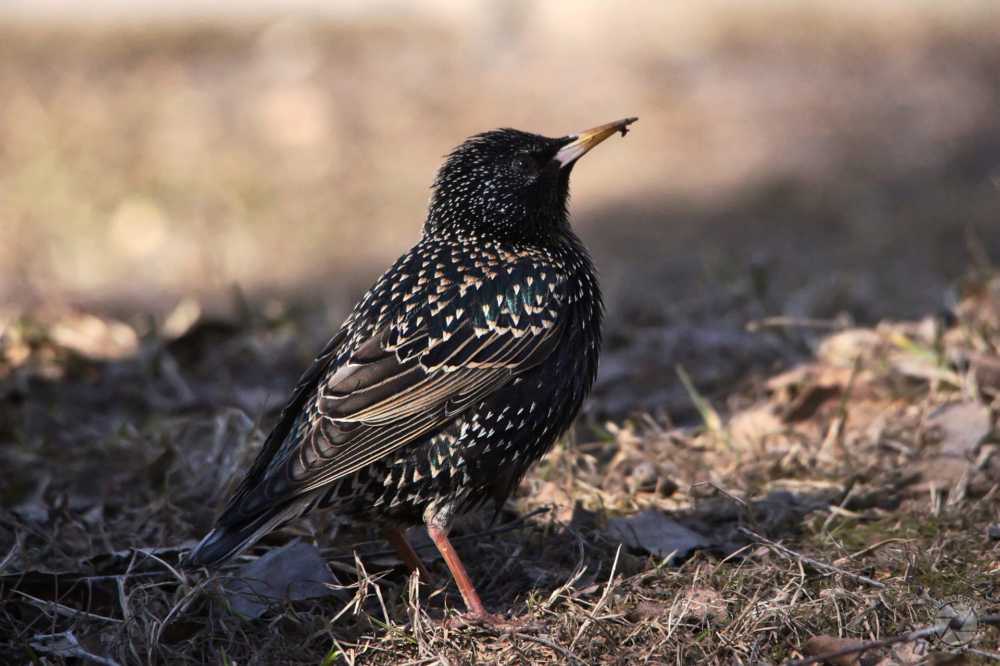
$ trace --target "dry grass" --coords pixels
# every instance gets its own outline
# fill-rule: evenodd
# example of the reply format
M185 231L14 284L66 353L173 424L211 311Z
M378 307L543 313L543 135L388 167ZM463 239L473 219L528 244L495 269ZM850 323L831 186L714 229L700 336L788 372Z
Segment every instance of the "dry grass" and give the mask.
M1000 282L994 280L971 289L954 322L885 323L874 329L845 329L819 341L815 357L731 396L731 409L697 395L704 423L677 428L647 415L581 426L534 470L495 525L476 515L459 528L457 541L489 605L525 623L513 633L476 627L452 628L441 622L459 602L440 561L432 567L440 583L428 586L408 577L383 544L361 526L333 528L320 516L276 535L220 575L224 577L295 534L318 545L339 583L332 598L281 604L254 621L232 614L217 579L176 569L178 554L207 528L231 471L247 463L262 433L247 417L275 374L289 377L297 353L288 343L298 323L257 313L247 322L196 321L172 340L156 329L138 340L128 325L74 314L3 322L2 408L7 469L2 486L3 609L0 626L9 660L46 659L39 636L71 630L85 650L120 663L284 662L295 663L733 663L774 663L800 654L812 636L882 639L931 623L939 601L957 596L971 598L983 615L997 612L998 543L985 530L1000 520L996 499L1000 478L995 397L1000 389ZM706 544L678 564L620 545L607 521L650 508L701 534ZM997 635L983 627L978 647L995 650ZM758 336L789 335L785 328Z

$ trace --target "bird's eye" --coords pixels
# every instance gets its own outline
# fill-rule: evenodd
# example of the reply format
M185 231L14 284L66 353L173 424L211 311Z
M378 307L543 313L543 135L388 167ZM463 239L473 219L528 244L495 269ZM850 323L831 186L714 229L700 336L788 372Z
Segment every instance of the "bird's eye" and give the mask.
M537 170L537 166L534 160L530 157L526 155L516 155L511 162L511 167L514 173L521 175L533 175Z

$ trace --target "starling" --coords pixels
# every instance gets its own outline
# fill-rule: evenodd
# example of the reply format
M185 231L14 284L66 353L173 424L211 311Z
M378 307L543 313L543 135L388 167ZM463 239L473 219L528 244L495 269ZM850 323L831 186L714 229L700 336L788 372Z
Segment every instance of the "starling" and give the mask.
M348 519L378 524L409 568L427 572L400 530L422 522L450 569L472 618L491 619L447 535L453 518L490 500L502 504L526 472L572 423L596 377L604 307L591 258L567 221L568 180L574 163L593 147L637 119L627 118L566 137L550 138L511 129L489 131L470 138L448 156L435 181L421 240L373 284L300 380L255 461L210 532L189 555L189 566L213 566L233 557L271 531L314 509L328 509Z

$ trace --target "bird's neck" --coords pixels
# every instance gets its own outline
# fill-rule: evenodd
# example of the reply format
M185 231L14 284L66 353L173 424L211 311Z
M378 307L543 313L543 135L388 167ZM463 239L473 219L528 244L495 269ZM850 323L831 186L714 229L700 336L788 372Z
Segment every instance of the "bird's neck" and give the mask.
M492 215L466 215L460 220L452 217L447 209L443 211L432 208L424 225L423 234L424 238L469 242L483 242L503 244L525 244L543 247L558 247L570 243L579 245L580 241L572 231L565 212L529 215L528 214L499 217Z

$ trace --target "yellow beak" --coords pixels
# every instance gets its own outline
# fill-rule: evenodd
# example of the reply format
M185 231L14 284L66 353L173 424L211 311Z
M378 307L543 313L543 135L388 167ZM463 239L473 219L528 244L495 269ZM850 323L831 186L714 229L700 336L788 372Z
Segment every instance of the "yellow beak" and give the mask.
M596 146L615 133L619 132L624 136L628 130L628 125L639 119L635 117L631 117L598 126L568 137L572 141L560 149L554 157L561 167L565 167L573 163Z

